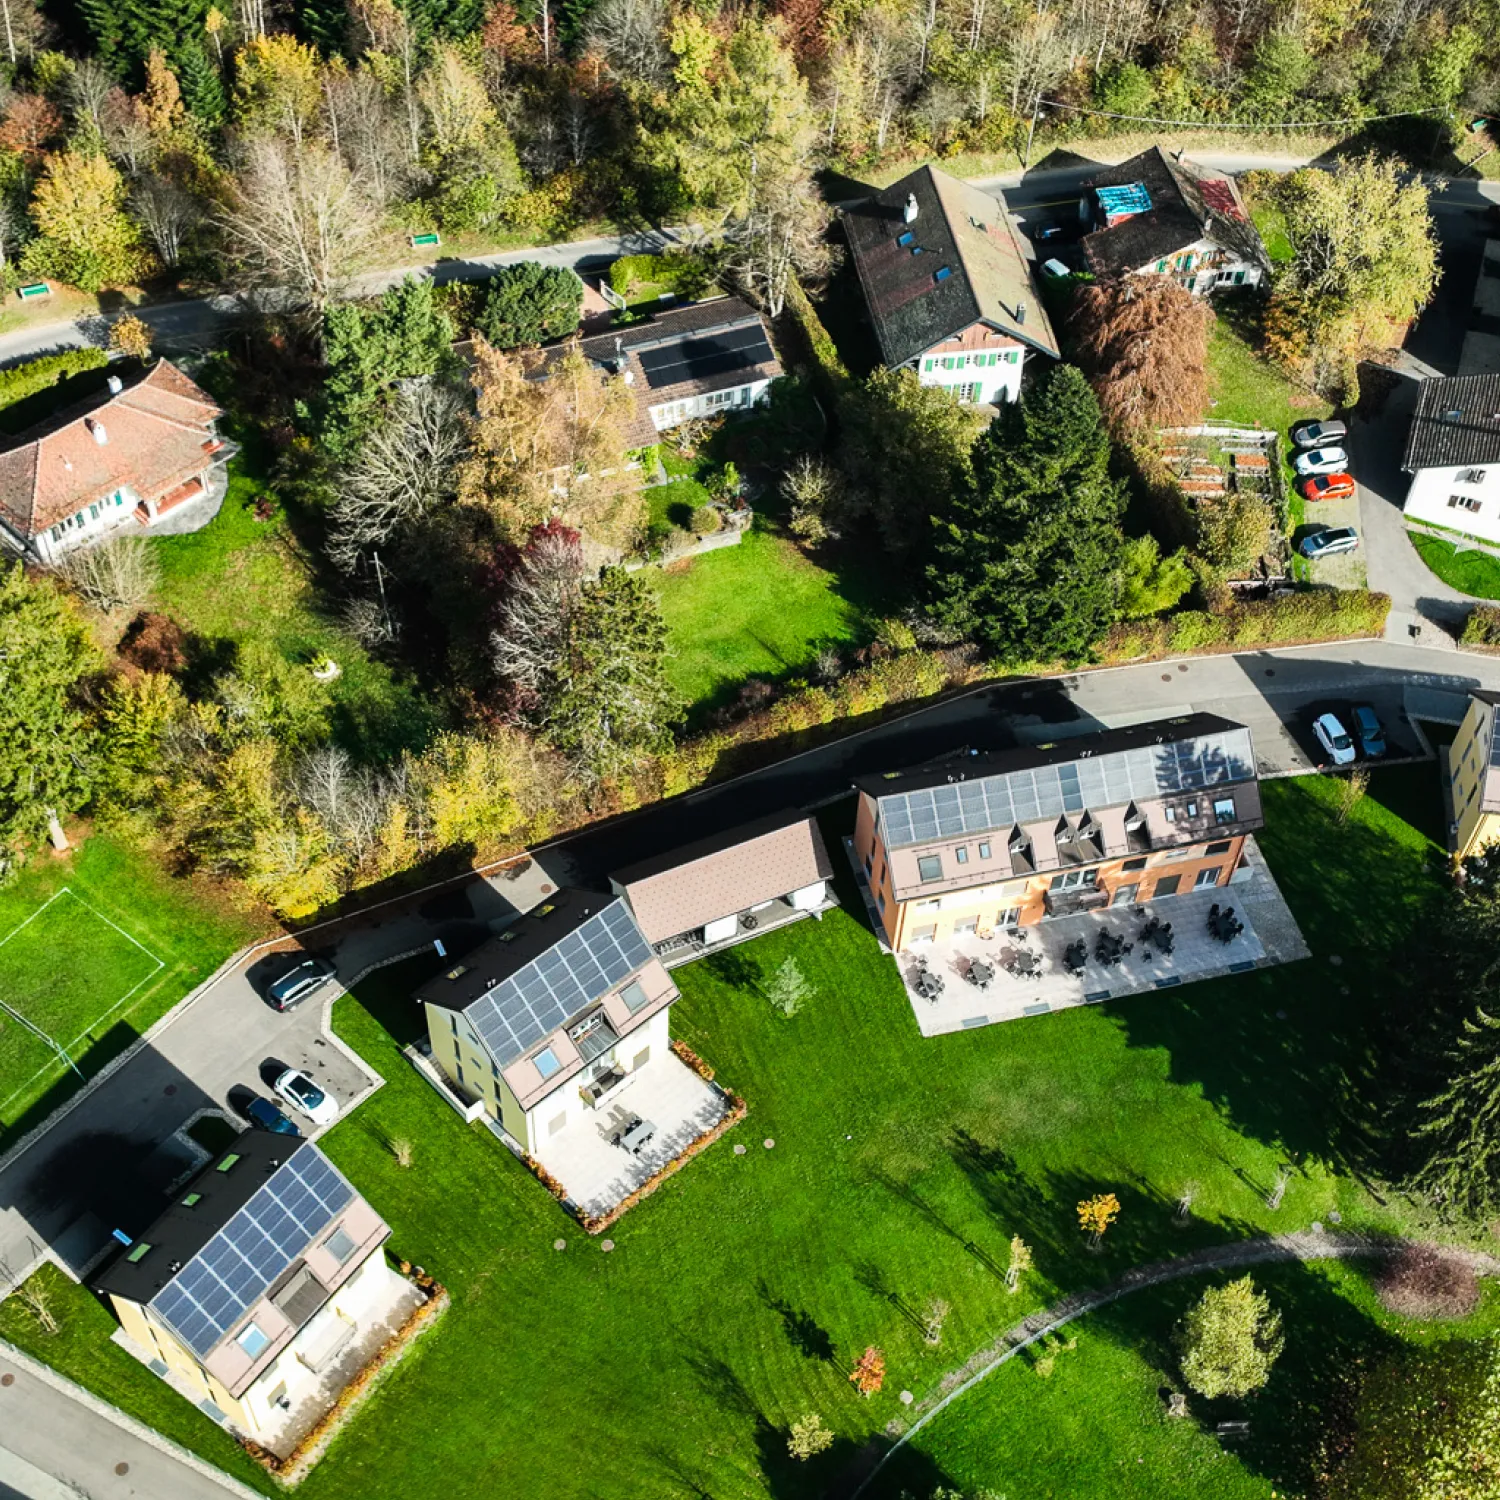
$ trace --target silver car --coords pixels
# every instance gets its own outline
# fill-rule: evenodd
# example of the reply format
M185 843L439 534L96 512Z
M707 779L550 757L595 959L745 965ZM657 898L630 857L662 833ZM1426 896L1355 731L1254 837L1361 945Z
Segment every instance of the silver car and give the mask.
M1298 448L1311 448L1329 444L1341 444L1347 439L1348 433L1346 424L1338 420L1305 421L1291 428L1291 439Z
M1292 462L1297 475L1304 477L1313 475L1346 471L1349 466L1348 456L1344 449L1337 447L1326 447L1298 453Z

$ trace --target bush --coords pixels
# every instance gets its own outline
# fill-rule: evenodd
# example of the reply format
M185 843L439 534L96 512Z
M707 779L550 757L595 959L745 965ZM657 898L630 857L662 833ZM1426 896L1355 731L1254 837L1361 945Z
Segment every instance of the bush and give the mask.
M537 262L523 262L499 269L490 280L484 304L475 321L476 328L493 346L503 349L564 337L573 333L579 325L584 287L579 277L569 268L543 265Z
M1223 1396L1242 1397L1266 1385L1272 1367L1284 1347L1280 1316L1248 1275L1221 1287L1209 1288L1185 1316L1178 1335L1184 1379L1193 1390L1211 1399Z
M124 610L139 611L148 603L154 592L159 578L155 555L150 549L150 544L141 538L113 537L93 546L72 551L59 564L58 570L75 591L89 604L105 612Z
M0 371L0 407L10 406L67 378L86 371L104 367L109 361L104 350L90 347L42 357L25 364Z
M712 287L713 277L707 265L698 257L683 251L669 251L659 254L639 254L619 257L611 265L609 275L611 289L619 296L626 297L633 285L652 284L675 293L684 300L696 300Z
M1472 609L1466 621L1461 637L1461 645L1478 649L1500 650L1500 605L1479 604Z
M1424 1319L1461 1318L1471 1313L1479 1300L1480 1287L1473 1267L1455 1255L1433 1244L1405 1245L1381 1265L1373 1280L1382 1305L1389 1311L1404 1317Z
M720 514L716 507L709 505L699 505L691 511L690 528L695 536L705 536L717 532L721 525Z

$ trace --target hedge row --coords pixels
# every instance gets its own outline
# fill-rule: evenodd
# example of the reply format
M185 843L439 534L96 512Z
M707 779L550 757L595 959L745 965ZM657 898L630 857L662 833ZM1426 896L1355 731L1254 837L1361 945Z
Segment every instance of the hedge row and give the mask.
M0 408L15 404L73 375L102 367L108 363L108 357L104 350L91 347L46 356L16 367L0 370Z
M785 308L802 346L799 352L810 365L812 383L827 413L831 415L851 381L851 376L836 346L799 281L793 276L788 282Z

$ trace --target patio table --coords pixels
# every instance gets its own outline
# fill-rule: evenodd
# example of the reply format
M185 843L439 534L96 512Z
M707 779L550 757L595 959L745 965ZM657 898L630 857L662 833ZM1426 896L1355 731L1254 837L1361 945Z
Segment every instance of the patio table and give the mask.
M649 1121L638 1119L623 1132L620 1138L620 1145L636 1156L654 1138L655 1125Z

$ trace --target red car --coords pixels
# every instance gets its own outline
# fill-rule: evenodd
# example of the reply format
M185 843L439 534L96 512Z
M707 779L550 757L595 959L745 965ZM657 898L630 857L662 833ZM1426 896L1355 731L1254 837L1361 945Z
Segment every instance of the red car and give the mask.
M1346 471L1312 476L1300 482L1298 487L1301 494L1309 501L1324 501L1351 498L1355 493L1355 481Z

